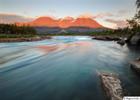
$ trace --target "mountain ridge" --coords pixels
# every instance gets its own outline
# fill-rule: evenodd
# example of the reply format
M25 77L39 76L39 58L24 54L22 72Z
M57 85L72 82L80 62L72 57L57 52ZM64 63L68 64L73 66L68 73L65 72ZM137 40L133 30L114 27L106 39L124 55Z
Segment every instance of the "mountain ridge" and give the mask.
M104 26L103 26L96 21L95 19L89 18L80 18L82 17L78 18L75 19L71 17L59 18L61 19L55 19L51 17L45 16L41 17L40 17L30 22L24 22L26 23L20 22L15 23L20 26L26 25L36 27L36 26L43 27L58 27L62 28L75 27L82 27L97 28L104 28Z

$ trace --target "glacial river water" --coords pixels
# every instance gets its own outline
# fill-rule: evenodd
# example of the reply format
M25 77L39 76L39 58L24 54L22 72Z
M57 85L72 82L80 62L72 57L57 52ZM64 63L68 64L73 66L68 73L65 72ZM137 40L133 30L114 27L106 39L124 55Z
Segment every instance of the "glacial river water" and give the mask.
M122 85L127 95L140 95L140 78L130 69L129 62L136 58L140 56L140 51L128 48L127 46L121 46L114 42L93 40L87 36L77 36L73 37L69 36L67 37L61 36L53 37L53 39L33 42L27 42L5 43L0 43L0 100L106 100L106 98L103 90L101 84L99 73L104 72L109 72L117 74L120 78L122 82Z

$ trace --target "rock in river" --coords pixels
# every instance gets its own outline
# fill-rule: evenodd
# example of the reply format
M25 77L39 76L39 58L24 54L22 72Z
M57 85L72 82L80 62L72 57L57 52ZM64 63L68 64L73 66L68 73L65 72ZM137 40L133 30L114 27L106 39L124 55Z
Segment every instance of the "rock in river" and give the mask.
M131 42L128 44L133 45L140 46L140 33L139 32L135 34L130 38L129 42Z
M113 74L107 73L101 73L100 76L103 87L107 95L110 99L111 100L122 100L123 96L123 89L122 88L120 79L117 77L118 76Z
M118 37L106 36L93 36L92 39L100 40L107 41L119 41L121 39Z
M131 68L140 75L140 58L137 59L137 60L130 62Z
M122 46L125 45L125 40L123 39L120 40L116 42Z

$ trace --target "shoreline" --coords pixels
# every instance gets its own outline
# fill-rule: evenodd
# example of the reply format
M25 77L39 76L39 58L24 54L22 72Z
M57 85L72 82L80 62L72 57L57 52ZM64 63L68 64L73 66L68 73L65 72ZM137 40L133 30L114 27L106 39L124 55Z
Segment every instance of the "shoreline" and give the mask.
M13 42L26 42L39 41L47 39L51 39L53 37L49 36L45 36L41 37L42 36L38 36L36 37L32 37L24 38L26 37L16 38L0 38L0 43Z
M7 38L0 38L0 43L11 42L25 42L38 41L48 39L52 39L53 35L49 35L51 36L46 35L48 36L41 36L27 37L17 37L9 38L11 37ZM119 37L104 36L103 35L95 36L94 36L94 35L89 37L93 38L91 39L106 41L111 41L115 40L115 41L119 40ZM65 36L90 36L88 35L62 35ZM55 36L63 36L61 35L54 35Z

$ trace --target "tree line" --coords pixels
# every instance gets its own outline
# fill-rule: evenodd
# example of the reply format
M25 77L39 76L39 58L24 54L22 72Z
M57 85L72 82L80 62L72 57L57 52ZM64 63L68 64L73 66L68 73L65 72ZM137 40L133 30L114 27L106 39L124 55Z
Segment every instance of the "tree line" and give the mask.
M134 34L138 32L140 32L140 0L136 0L136 7L137 5L136 13L132 19L128 20L127 21L129 25L127 25L129 26L121 30L124 32L131 33L129 34Z
M6 35L11 34L15 34L13 35L21 34L19 35L25 34L23 35L28 34L36 34L36 32L34 28L29 26L18 26L15 24L0 24L0 34L8 34Z

